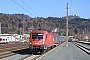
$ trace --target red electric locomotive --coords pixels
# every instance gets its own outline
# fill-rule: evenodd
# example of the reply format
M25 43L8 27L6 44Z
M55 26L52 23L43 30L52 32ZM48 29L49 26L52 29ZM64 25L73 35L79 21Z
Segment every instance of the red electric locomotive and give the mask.
M53 34L48 32L44 30L33 30L30 34L30 46L29 46L32 51L37 52L41 52L47 50L47 49L52 47L53 45L54 47L54 35Z

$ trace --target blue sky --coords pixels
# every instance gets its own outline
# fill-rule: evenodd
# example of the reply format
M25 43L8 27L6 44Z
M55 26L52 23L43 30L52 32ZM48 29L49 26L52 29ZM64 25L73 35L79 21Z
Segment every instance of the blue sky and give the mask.
M30 16L31 17L61 17L66 15L66 5L68 1L69 5L69 9L70 7L69 11L69 15L76 14L83 18L90 18L90 6L89 8L90 4L90 0L13 0L15 1L9 0L0 0L0 11L1 13L14 14L25 14ZM16 4L17 3L19 4ZM21 6L23 7L20 7Z

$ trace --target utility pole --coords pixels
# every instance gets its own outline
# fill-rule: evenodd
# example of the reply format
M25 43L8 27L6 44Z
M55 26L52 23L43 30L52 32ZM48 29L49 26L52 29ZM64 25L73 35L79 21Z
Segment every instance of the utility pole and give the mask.
M24 39L24 24L27 22L24 21L22 22L23 26L23 41Z
M24 34L24 21L22 22L23 26L23 36Z
M67 2L66 9L66 16L67 14L66 21L66 47L68 47L68 4Z
M1 21L0 23L0 36L1 34Z
M20 34L21 36L22 29L20 26Z

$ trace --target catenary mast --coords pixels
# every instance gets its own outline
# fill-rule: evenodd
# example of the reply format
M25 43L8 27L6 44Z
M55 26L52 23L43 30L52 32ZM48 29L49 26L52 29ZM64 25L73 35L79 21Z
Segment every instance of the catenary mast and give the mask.
M68 4L67 2L66 9L66 17L67 15L66 20L66 47L68 47Z

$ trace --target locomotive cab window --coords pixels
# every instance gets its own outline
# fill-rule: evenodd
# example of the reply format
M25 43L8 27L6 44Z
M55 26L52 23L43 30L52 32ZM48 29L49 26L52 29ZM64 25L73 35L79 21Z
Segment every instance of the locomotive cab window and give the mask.
M43 39L43 34L35 33L32 34L32 39L36 40L40 40Z

